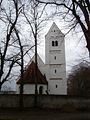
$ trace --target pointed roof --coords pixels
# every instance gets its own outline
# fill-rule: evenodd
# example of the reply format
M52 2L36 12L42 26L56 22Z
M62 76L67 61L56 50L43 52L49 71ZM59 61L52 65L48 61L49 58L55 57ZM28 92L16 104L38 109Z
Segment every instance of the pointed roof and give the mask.
M62 35L64 36L64 35L58 27L54 21L48 32L46 35L46 36L52 32L56 31L60 32L58 33Z
M30 65L28 67L24 73L23 84L35 84L35 63L32 61ZM48 84L47 80L46 79L45 75L42 75L42 74L38 68L37 69L37 83L40 84ZM17 82L17 84L20 84L21 82L21 77Z
M41 58L37 52L37 62L40 62L40 64L44 64L43 60ZM32 58L29 63L33 61L35 62L35 55ZM39 63L38 64L39 64Z

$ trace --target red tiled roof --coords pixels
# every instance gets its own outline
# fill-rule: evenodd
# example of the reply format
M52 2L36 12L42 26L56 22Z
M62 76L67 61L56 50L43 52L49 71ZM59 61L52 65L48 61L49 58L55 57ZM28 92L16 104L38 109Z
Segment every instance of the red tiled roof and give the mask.
M33 61L28 67L24 73L23 84L35 84L35 64ZM42 74L38 68L37 69L37 83L40 84L48 84L48 83L45 76L43 75ZM17 82L17 84L20 84L21 82L21 77Z

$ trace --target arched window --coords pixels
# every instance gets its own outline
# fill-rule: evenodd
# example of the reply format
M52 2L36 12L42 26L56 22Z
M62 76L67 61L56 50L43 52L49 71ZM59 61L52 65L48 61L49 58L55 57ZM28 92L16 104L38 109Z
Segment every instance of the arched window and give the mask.
M58 41L55 41L55 46L58 46Z
M40 86L39 89L39 94L43 94L43 86Z
M54 56L55 61L56 60L56 56Z
M52 41L52 46L54 46L54 41Z
M55 72L56 74L56 70L55 68Z
M56 85L56 89L58 86L59 85Z

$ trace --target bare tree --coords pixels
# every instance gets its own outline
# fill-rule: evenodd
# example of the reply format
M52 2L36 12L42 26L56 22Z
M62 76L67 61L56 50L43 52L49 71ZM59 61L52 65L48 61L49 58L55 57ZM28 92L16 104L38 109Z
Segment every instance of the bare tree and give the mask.
M11 7L10 5L8 9L7 6L3 6L2 4L1 14L0 19L4 26L4 23L6 28L6 33L4 33L4 40L1 41L2 45L1 43L1 48L0 53L1 59L0 74L0 91L2 86L6 81L7 81L9 77L13 67L16 61L17 55L12 55L12 57L9 57L8 55L9 49L11 46L16 40L12 42L11 43L12 38L12 34L16 24L17 24L17 22L21 9L22 8L18 6L18 2L20 1L17 0L9 0L11 1L6 1L9 6L10 3ZM7 70L8 71L5 71L6 65L6 63L10 63L7 65L9 66ZM4 3L6 2L4 1L3 1ZM3 39L3 36L2 37Z
M20 56L21 62L19 64L21 67L21 73L20 77L21 75L21 79L20 92L20 107L22 110L23 106L23 80L24 66L24 57L23 48L20 37L18 33L18 31L15 27L14 29L19 43L20 49L20 54L21 58Z
M76 28L77 30L78 28L78 23L81 28L86 40L87 44L87 46L86 46L90 54L90 1L88 0L44 0L46 1L39 0L35 0L39 2L39 3L43 3L47 5L49 4L53 5L57 5L55 6L62 9L57 10L58 14L63 16L63 19L66 20L68 19L66 18L69 18L68 23L69 21L70 29L69 31L71 31L71 30Z
M23 12L23 13L30 28L31 29L33 38L35 42L35 100L34 104L36 108L37 104L37 93L38 95L37 86L37 42L39 38L38 37L42 28L43 21L44 23L46 19L44 16L44 12L45 8L46 5L41 6L41 4L40 4L35 0L30 0L29 3L28 8L26 7L28 6L24 7ZM28 13L27 10L25 9L29 9L28 10Z
M67 92L68 90L68 95L84 96L89 96L90 92L90 78L89 80L90 76L90 65L87 64L89 63L81 63L73 67L72 72L69 74L68 79L68 87Z
M1 26L4 26L4 29L2 29L2 34L3 32L1 39L2 39L0 49L0 58L1 62L0 67L0 91L2 86L2 85L11 78L11 74L14 75L12 71L14 70L14 67L16 67L21 66L18 68L18 72L19 72L19 68L21 67L21 76L23 76L23 69L25 60L24 58L35 45L30 45L26 43L25 44L26 39L27 38L23 37L23 33L21 34L22 30L21 32L21 26L26 23L22 22L21 24L21 21L23 21L23 17L20 15L22 15L21 13L23 5L24 7L24 2L19 0L12 0L8 1L8 0L6 1L6 5L4 5L5 1L3 0L2 4L1 5L1 12L0 16L1 24L4 24ZM20 93L23 94L23 85L21 85ZM5 70L6 68L7 70L7 71ZM30 42L30 37L29 40Z
M4 0L0 0L0 8L1 6L1 5L3 1Z

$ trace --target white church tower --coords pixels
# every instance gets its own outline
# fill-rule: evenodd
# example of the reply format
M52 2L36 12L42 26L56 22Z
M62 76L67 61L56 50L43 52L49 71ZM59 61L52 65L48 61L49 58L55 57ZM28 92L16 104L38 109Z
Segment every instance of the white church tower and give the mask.
M47 67L46 68L46 75L48 82L48 93L51 94L56 94L58 95L61 94L59 95L63 94L63 95L67 94L67 88L66 73L65 55L65 46L64 37L65 37L64 35L57 26L54 22L53 23L48 33L46 34L45 39L45 63Z

